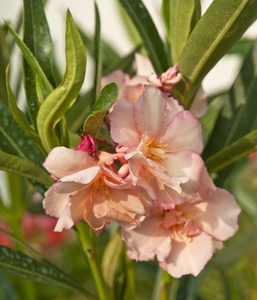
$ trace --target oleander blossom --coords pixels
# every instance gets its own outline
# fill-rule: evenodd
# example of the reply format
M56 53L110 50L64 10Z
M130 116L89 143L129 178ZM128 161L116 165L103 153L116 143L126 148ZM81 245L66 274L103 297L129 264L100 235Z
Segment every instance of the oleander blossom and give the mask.
M189 111L185 111L178 103L178 101L164 94L157 88L150 86L145 86L145 90L135 104L125 99L121 99L114 105L113 110L108 116L111 122L111 134L112 138L126 153L125 157L128 161L130 169L130 175L134 185L138 185L144 188L148 192L150 196L161 208L166 209L174 208L175 204L180 204L196 196L201 179L204 164L200 156L200 154L203 148L201 127L200 123Z
M140 225L140 222L153 210L153 203L144 190L139 187L134 187L128 179L124 179L119 176L117 171L114 171L114 166L113 159L119 158L119 154L109 154L102 151L96 152L94 158L89 155L95 147L90 144L90 139L86 138L81 141L83 145L77 148L85 151L74 150L63 147L56 147L50 152L43 165L56 181L48 190L43 201L43 206L47 214L58 218L54 231L61 231L72 227L84 219L91 227L96 234L101 234L107 224L111 223L112 220L116 220L120 225L129 228Z
M103 87L108 84L114 81L118 84L119 90L118 99L125 98L131 102L135 103L140 95L144 89L144 85L152 85L158 88L163 92L168 94L170 96L173 90L175 85L182 79L182 75L179 72L178 68L176 64L165 72L159 75L155 74L154 69L149 59L138 53L135 54L136 70L136 75L132 78L121 70L119 69L114 71L101 79L101 86ZM208 108L207 103L207 96L204 92L201 85L191 105L190 110L195 117L199 118L205 114Z
M215 187L206 170L197 197L170 210L162 211L157 207L152 214L143 221L140 227L130 230L122 229L122 238L125 242L127 247L127 254L130 259L134 259L142 261L152 260L156 256L160 267L167 271L170 275L177 278L188 273L197 276L211 258L216 249L222 248L222 242L234 235L238 228L237 221L238 216L241 211L233 196L225 190Z

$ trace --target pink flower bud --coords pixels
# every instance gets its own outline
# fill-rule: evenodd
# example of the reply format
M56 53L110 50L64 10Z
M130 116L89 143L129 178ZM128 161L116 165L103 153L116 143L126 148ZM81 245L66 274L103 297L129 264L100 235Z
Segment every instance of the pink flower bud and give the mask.
M81 142L77 147L75 150L79 151L83 151L88 153L91 157L92 156L95 154L96 150L96 146L95 141L93 137L89 135L81 135L80 138L81 138Z

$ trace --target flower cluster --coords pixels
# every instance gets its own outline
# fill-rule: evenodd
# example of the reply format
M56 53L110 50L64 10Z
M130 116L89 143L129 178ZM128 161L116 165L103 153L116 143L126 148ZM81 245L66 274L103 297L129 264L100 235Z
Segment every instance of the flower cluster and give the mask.
M150 260L156 257L161 268L166 269L174 278L187 274L198 275L217 248L222 248L222 242L232 236L237 231L237 220L240 210L233 196L226 191L215 186L204 165L201 155L203 148L201 127L200 123L190 111L186 111L178 102L170 96L174 85L181 79L176 66L160 76L151 75L147 84L143 85L145 77L131 79L126 76L119 80L127 80L130 84L120 83L119 99L108 115L111 127L111 135L115 149L115 154L97 150L94 139L90 136L82 136L82 143L74 150L63 147L53 148L43 165L57 182L46 192L43 204L47 214L59 218L54 230L59 231L70 228L82 220L86 220L96 234L101 234L107 224L115 220L121 227L121 235L128 249L127 253L129 258L139 260ZM102 82L107 83L108 78L104 78Z

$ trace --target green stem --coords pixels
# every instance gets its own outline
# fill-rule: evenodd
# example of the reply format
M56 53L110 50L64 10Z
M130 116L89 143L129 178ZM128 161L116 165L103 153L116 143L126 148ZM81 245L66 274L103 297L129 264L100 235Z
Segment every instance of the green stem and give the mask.
M80 222L76 227L79 237L81 245L86 256L94 279L100 300L111 300L110 294L106 283L104 280L103 275L101 271L100 266L97 260L96 253L96 249L94 241L94 237L87 223L85 222Z
M123 255L125 267L126 285L126 289L124 299L135 299L136 297L135 275L134 264L132 260L131 260L127 257L125 244L123 242Z
M170 275L165 271L164 273L163 271L162 281L161 279L160 293L159 300L168 300L171 283L172 279Z

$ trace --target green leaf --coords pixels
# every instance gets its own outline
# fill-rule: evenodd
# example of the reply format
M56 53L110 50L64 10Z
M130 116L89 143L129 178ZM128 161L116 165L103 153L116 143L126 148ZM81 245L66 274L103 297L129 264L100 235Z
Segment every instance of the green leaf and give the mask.
M178 1L174 0L170 0L169 3L170 14L169 19L170 25L169 23L170 28L169 30L170 34L171 56L173 64L177 62L190 34L198 20L199 20L200 16L199 9L201 12L201 6L199 0L184 0Z
M20 127L15 121L12 115L2 103L0 100L0 150L14 155L18 155L34 163L40 167L45 159L43 155L33 142L24 132Z
M205 161L205 164L209 172L210 173L214 173L235 162L242 158L247 156L251 153L257 150L257 129L256 129L237 141L226 147L222 150L216 153L210 157Z
M105 249L102 259L102 270L103 276L108 285L108 286L113 287L114 285L114 278L116 266L122 247L123 242L122 241L119 233L117 231L112 237L108 243Z
M89 115L84 124L83 128L83 132L90 135L95 136L98 134L100 127L107 112L111 107L114 103L118 95L118 87L116 83L112 82L104 87L99 97L95 103L93 107L93 109L92 114Z
M13 36L15 40L17 45L18 45L22 52L24 57L30 66L34 73L38 76L46 90L49 92L50 92L54 89L53 88L51 84L45 74L37 60L33 54L23 41L22 41L18 35L10 25L7 21L6 24L6 25L9 31Z
M93 98L93 89L90 89L87 93L83 94L79 94L79 95L74 104L67 112L65 116L70 133L71 132L78 132L83 128L83 124L85 120L89 115L92 111L92 107L91 103Z
M31 128L29 122L27 118L24 114L18 107L16 103L16 100L12 92L9 82L9 64L6 70L6 83L8 94L8 98L11 110L14 117L16 121L27 135L30 136L31 132Z
M52 59L53 55L53 49L52 42L48 25L44 10L44 5L42 0L23 0L24 14L24 21L23 25L24 35L24 42L30 49L35 56L52 86L55 86L55 82L53 74L53 63Z
M144 44L145 48L155 70L157 74L159 74L165 71L169 68L168 60L163 41L162 41L149 13L141 0L119 0L119 1L126 11L130 17L138 31Z
M184 77L183 81L178 84L175 89L179 92L184 107L189 108L196 92L200 85L203 78L231 47L240 39L242 35L255 19L257 15L257 0L229 0L225 1L221 0L214 0L194 29L188 40L182 52L178 62L178 66L180 73L182 73Z
M98 97L100 89L100 84L102 67L101 58L101 24L100 20L99 11L96 2L95 3L95 31L94 50L94 54L95 70L94 85L93 92L94 90L93 101L95 101Z
M86 64L86 54L83 43L69 11L67 11L66 26L66 70L62 82L46 99L42 104L39 110L37 118L37 124L39 135L44 146L47 151L51 150L54 147L59 145L59 141L55 131L56 126L66 112L73 104L77 97L83 83L85 74Z
M140 51L140 50L142 46L141 45L137 47L134 50L126 56L119 58L118 59L113 61L107 68L103 69L102 75L105 76L118 69L119 69L125 72L126 73L131 73L132 66L135 59L135 53Z
M49 30L44 11L44 6L42 0L23 0L23 41L35 57L42 70L52 86L55 86L52 70L52 44ZM40 104L43 93L40 90L41 80L38 80L36 74L31 67L28 61L26 61L26 57L24 57L23 61L24 79L24 85L27 103L28 112L32 123L36 130L36 118ZM51 92L52 88L49 88L45 94ZM39 84L35 84L39 82Z
M257 42L256 40L251 51L244 60L241 70L228 94L228 98L223 107L216 121L214 128L206 146L203 155L204 160L208 159L209 157L222 150L246 135L251 131L257 129L256 105L257 83ZM222 185L222 181L226 179L231 172L231 166L219 173L219 184Z
M0 151L0 169L3 171L12 172L20 175L35 181L44 185L48 187L50 186L54 183L53 181L47 172L42 168L36 165L25 159Z
M164 23L168 38L170 38L170 5L171 1L169 0L163 0L162 3L162 12L161 10L162 14Z
M254 226L241 236L228 245L221 251L217 252L214 257L210 262L210 265L214 266L222 270L226 269L232 266L233 265L241 258L245 255L247 250L253 246L256 242L256 234L257 226Z
M108 67L111 62L116 60L120 58L120 57L114 50L110 45L103 40L101 40L101 53L103 68L104 68ZM92 56L94 56L95 42L94 38L89 35L90 34L85 34L79 27L78 29L80 34L87 51L87 53L91 55Z
M8 57L10 55L7 55L8 51L8 47L5 40L5 35L2 26L0 28L0 97L6 106L7 104L8 106L8 99L6 87L5 82L5 72L7 65Z
M252 48L254 40L245 38L243 38L237 42L231 49L228 53L229 54L238 54L244 57L249 53Z
M19 125L31 140L33 140L36 145L40 148L41 152L44 153L44 149L43 149L39 138L36 132L33 131L26 116L24 114L18 107L16 103L16 100L12 92L9 82L9 67L8 65L6 72L6 83L8 95L8 98L11 110L14 118Z
M18 276L39 282L68 290L75 293L79 294L85 297L92 296L89 292L86 291L77 284L77 282L65 273L47 261L38 261L25 254L21 252L4 246L0 246L0 271L11 273Z

